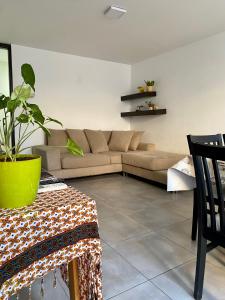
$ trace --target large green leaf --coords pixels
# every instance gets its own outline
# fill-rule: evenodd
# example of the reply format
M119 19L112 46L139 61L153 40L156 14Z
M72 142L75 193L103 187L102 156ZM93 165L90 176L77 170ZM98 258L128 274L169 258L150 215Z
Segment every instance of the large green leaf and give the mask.
M48 116L46 120L57 123L58 124L62 127L63 127L62 123L59 121L55 119L49 117Z
M13 112L17 109L16 108L20 106L20 101L18 100L9 100L7 103L7 111L12 113Z
M7 107L7 103L9 99L9 98L4 96L3 94L1 97L0 95L0 110L3 109L5 109Z
M29 116L25 114L21 114L16 118L19 123L28 123L29 121Z
M17 86L13 91L12 96L11 94L11 99L13 100L17 99L21 101L22 102L23 102L29 99L32 95L32 91L30 86L28 85L20 85L22 86Z
M30 108L32 112L40 112L41 111L38 105L36 104L28 103L27 106L28 107Z
M27 104L27 106L30 110L30 112L33 117L35 121L41 123L43 125L45 121L45 119L39 107L37 106L39 105L33 104Z
M33 117L35 121L41 123L43 125L45 121L45 119L41 112L42 111L33 113Z
M23 64L21 67L21 74L25 82L25 83L29 84L34 91L35 91L35 86L34 88L35 82L35 76L32 66L29 64Z
M69 138L68 139L67 144L66 146L68 150L71 154L79 156L83 156L84 155L83 150L77 143L76 145L76 142Z

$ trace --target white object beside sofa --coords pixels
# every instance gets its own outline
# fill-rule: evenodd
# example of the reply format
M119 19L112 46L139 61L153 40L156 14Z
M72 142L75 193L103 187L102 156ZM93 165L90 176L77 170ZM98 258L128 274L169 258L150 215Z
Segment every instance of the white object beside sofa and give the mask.
M167 191L182 191L193 190L196 186L195 174L194 170L193 161L191 156L187 156L181 160L175 164L175 165L168 169L167 176Z

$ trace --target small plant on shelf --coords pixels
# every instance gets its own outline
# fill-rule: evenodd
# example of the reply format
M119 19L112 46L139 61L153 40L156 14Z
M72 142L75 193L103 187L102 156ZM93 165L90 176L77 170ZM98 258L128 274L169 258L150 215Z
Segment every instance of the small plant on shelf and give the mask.
M145 92L145 88L142 86L138 86L137 88L139 92L140 93L141 93Z
M145 80L146 87L146 91L150 92L154 90L153 89L155 84L155 82L153 81L146 80L148 81Z

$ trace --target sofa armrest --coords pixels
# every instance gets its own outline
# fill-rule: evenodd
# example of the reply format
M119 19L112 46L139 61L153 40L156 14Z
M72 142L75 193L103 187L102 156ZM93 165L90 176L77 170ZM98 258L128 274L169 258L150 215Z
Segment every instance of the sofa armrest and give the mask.
M140 143L137 149L137 150L148 151L152 151L156 149L156 148L155 144L149 143Z
M57 170L61 169L60 150L59 148L51 146L41 145L37 145L39 146L33 146L32 149L32 153L40 155L42 158L42 166L45 170L49 171L53 170Z

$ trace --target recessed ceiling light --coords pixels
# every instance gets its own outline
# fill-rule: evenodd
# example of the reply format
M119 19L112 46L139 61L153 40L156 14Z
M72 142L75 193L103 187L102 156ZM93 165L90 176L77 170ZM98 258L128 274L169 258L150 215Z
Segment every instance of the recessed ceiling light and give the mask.
M123 8L113 5L112 5L106 9L104 13L106 15L111 18L118 18L122 17L126 12L127 14L127 10Z

